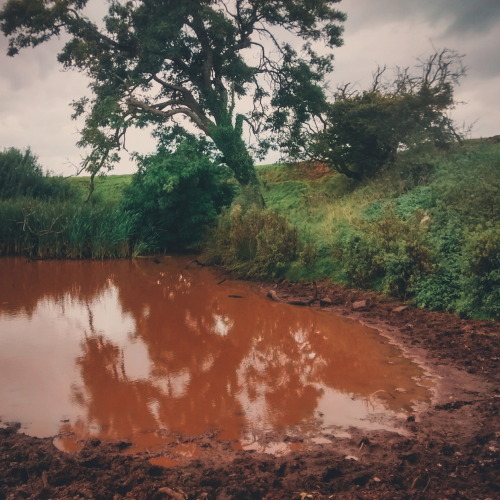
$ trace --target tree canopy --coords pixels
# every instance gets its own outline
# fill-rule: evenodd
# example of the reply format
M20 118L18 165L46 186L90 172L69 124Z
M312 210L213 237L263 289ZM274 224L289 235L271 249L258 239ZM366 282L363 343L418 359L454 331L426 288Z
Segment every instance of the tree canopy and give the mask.
M75 116L86 116L79 145L92 148L85 167L92 173L112 166L118 149L124 147L127 128L151 125L162 127L167 122L185 116L214 143L242 186L257 181L253 161L243 137L244 122L254 134L261 134L260 146L270 146L265 133L299 133L302 125L325 107L324 76L332 70L332 53L318 54L314 47L321 42L322 52L340 45L344 15L333 7L341 0L158 0L110 1L107 15L99 22L89 19L88 0L8 0L0 13L0 28L9 39L8 55L14 56L25 47L33 47L65 32L70 37L57 58L65 67L77 69L90 77L92 94L74 102Z
M63 177L54 177L43 173L42 167L39 163L37 156L33 154L29 148L24 151L14 148L8 148L0 152L0 200L10 199L18 197L28 197L42 199L56 198L61 199L68 199L74 196L74 191L71 186L64 182Z

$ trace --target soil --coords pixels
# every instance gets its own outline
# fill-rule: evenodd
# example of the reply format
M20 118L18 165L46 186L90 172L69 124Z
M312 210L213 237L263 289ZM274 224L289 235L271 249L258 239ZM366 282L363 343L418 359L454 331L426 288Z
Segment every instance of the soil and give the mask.
M73 454L63 453L54 447L52 440L30 437L18 432L18 426L12 424L0 429L0 499L48 498L143 499L318 499L331 498L360 499L439 498L492 499L500 497L498 452L500 431L498 416L499 391L498 376L499 344L499 324L494 322L460 319L454 315L420 310L375 294L345 289L337 285L283 282L262 287L262 292L280 300L308 304L348 316L380 330L389 342L398 344L406 354L422 363L438 380L432 404L415 411L405 424L404 435L386 431L349 430L349 437L330 437L329 443L312 444L282 456L275 456L258 452L235 450L231 443L217 440L213 434L187 438L178 435L178 441L205 450L199 456L164 467L149 454L125 454L130 443L93 440L83 443L83 448ZM277 436L283 441L301 439L294 436Z

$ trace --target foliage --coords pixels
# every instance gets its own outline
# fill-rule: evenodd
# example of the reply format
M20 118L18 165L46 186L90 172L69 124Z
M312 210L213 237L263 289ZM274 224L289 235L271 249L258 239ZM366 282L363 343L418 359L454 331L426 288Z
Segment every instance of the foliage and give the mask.
M92 176L116 160L115 150L123 146L127 129L151 124L161 127L173 118L185 117L214 142L241 185L256 183L255 169L242 135L244 121L254 133L289 131L299 134L302 124L323 109L325 102L323 83L326 73L332 70L332 54L320 55L314 52L312 42L321 42L324 49L341 45L341 24L346 17L333 7L340 0L291 0L272 2L257 0L142 0L134 2L110 2L108 13L100 25L83 16L86 0L8 0L0 12L0 27L9 40L8 55L15 55L23 48L37 45L66 31L70 38L57 58L65 67L79 70L91 78L92 96L74 102L75 116L86 115L86 122L79 145L93 148L85 164ZM254 105L248 112L237 112L238 101L247 95ZM270 144L263 136L260 145ZM303 43L299 52L291 47L299 47Z
M28 148L24 152L15 148L10 148L0 151L0 199L7 199L22 196L26 196L36 198L56 198L65 199L75 196L75 191L61 177L52 177L43 173L42 168L38 162L38 158Z
M226 210L218 219L217 224L210 232L204 248L204 254L209 262L223 265L239 277L259 279L281 276L292 260L297 256L298 246L297 231L287 222L286 218L270 210L262 210L254 207L244 212L240 205L234 204L230 210Z
M454 105L453 89L465 73L461 55L445 49L433 55L416 68L421 72L415 75L415 70L399 69L393 82L382 83L385 68L377 70L372 87L368 90L360 92L344 87L337 92L335 100L329 107L324 120L325 126L323 130L312 135L308 153L313 158L325 162L335 170L350 177L357 179L372 175L388 162L393 160L398 151L412 149L428 142L442 148L461 138L446 112Z
M192 136L187 136L173 152L167 150L165 146L161 146L156 154L140 158L138 172L133 176L131 185L124 191L123 206L125 210L135 213L133 234L135 240L147 242L149 249L158 251L178 250L195 245L199 242L208 224L212 223L222 207L229 205L234 195L235 185L231 178L229 169L211 159L207 152L206 142L198 140Z
M426 227L420 223L424 215L418 211L410 220L405 221L396 214L394 205L386 204L378 219L369 222L362 219L357 222L356 226L348 225L340 225L335 236L333 245L335 258L340 259L348 282L353 285L362 287L377 286L387 293L401 297L406 297L409 289L419 275L432 269L432 261L430 248L426 236Z
M470 315L478 312L482 315L500 319L500 225L488 222L481 226L478 226L467 232L464 243L462 256L463 268L461 277L462 293L458 302L458 311L464 314Z
M351 286L362 287L367 287L382 274L382 269L381 260L378 255L378 249L373 237L354 227L344 224L339 224L336 230L336 238L333 242L333 256L342 262L342 267L345 279Z

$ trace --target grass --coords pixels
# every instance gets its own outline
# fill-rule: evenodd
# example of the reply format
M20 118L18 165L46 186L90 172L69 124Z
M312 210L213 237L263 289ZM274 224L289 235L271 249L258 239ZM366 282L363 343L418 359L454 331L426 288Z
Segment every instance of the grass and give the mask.
M115 203L121 200L124 190L132 181L132 174L126 174L124 175L111 175L103 177L99 177L95 178L94 183L95 188L92 197L98 200ZM77 188L81 194L82 199L87 199L90 182L90 176L82 176L80 177L71 177L66 179L66 181Z
M71 259L88 258L96 259L129 257L135 252L130 242L130 235L134 216L117 208L112 203L90 204L72 201L43 201L26 198L0 200L0 255L22 255L33 258L67 258Z
M319 174L313 166L309 176L307 166L266 165L258 168L267 207L284 216L298 229L303 248L301 257L289 265L285 276L290 279L330 279L354 286L378 289L432 309L443 309L480 317L498 318L500 314L500 167L500 145L483 140L471 140L444 152L428 148L400 154L395 163L387 166L375 177L356 184L339 173Z

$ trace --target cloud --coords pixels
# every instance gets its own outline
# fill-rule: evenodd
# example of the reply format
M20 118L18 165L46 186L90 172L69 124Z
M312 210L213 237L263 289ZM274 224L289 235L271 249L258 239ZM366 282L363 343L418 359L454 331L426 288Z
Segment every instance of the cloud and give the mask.
M483 33L495 27L498 23L500 19L500 2L497 0L447 0L443 2L443 6L439 14L444 17L449 17L451 21L446 34L449 35L458 35L462 36L471 33ZM440 2L432 2L433 6L437 6Z
M347 14L344 46L336 51L334 72L331 79L332 86L345 82L357 83L359 88L367 88L371 81L371 75L377 66L413 66L418 58L425 58L437 49L448 48L465 55L464 63L468 68L467 75L456 90L456 100L465 104L459 104L452 114L458 123L475 124L473 136L486 136L499 134L498 117L500 106L500 96L497 89L500 72L500 56L498 50L498 41L500 37L500 0L478 0L474 2L467 0L421 0L417 1L399 0L343 0L340 6Z
M395 21L423 21L431 25L441 24L442 28L441 33L437 33L437 36L443 36L462 35L470 33L483 33L497 25L500 18L500 2L496 0L409 0L343 0L339 7L347 13L348 17L346 28L354 32L368 26L381 25Z

